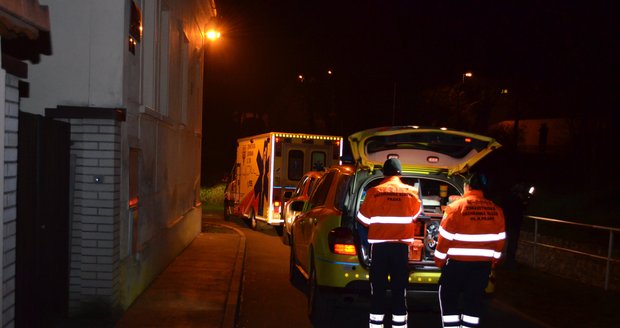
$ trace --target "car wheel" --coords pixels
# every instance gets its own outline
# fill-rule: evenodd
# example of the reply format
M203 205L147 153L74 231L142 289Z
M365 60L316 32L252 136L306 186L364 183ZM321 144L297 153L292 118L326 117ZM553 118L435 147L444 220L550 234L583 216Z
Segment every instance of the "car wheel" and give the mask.
M257 230L258 222L257 220L253 209L251 209L250 212L250 226L252 230Z
M438 241L439 230L440 224L438 221L430 221L426 226L426 235L424 243L426 250L426 254L434 254L435 249Z
M231 219L232 215L232 206L230 205L230 201L226 200L224 200L224 217L225 221L229 221Z
M331 298L329 294L325 289L320 287L317 282L317 274L314 262L313 253L311 257L312 260L309 279L308 280L308 317L315 327L325 325L330 318L333 300Z
M296 266L296 261L294 253L294 247L292 242L291 245L290 249L289 266L289 280L294 287L298 288L303 287L305 280L305 279L299 271Z
M283 229L283 231L281 235L281 238L284 245L291 245L291 243L290 238L291 240L290 234L286 232L286 229Z

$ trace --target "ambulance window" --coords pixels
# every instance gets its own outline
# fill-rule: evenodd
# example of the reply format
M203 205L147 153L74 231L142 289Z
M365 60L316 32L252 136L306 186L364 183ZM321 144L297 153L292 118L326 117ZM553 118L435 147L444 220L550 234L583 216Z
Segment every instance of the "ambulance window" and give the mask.
M311 156L312 169L317 171L322 170L325 168L326 162L326 156L327 156L325 152L317 151L313 151L311 155Z
M304 171L304 165L303 167L304 159L304 155L303 151L299 150L291 150L288 154L288 180L292 180L295 181L299 180L303 177Z

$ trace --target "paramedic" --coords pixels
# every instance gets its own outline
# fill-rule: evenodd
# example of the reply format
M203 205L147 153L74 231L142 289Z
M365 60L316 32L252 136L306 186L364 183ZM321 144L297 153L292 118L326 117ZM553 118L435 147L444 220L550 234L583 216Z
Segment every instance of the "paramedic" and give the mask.
M484 293L492 267L500 259L506 235L504 217L502 209L484 197L483 190L487 184L486 176L480 173L475 173L467 177L464 188L465 192L462 198L447 206L440 225L438 241L435 252L435 263L443 270L439 283L439 297L443 327L478 327ZM463 299L463 309L459 305L459 300L462 293Z
M380 184L369 189L361 206L357 219L363 226L368 227L368 241L371 246L370 280L371 288L371 304L369 322L369 327L383 327L383 322L387 311L386 300L386 291L389 285L391 292L392 327L407 327L406 289L408 282L408 257L409 245L413 243L415 221L421 212L422 207L418 195L417 189L410 185L403 183L400 178L402 169L400 161L395 158L391 158L384 162L383 171L384 178ZM391 280L388 283L388 274Z

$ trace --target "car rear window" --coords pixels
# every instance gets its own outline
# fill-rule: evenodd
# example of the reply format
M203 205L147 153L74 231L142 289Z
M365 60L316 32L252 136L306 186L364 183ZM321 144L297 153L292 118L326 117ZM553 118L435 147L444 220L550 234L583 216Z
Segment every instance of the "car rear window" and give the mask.
M463 136L438 133L414 133L408 134L401 134L386 136L375 136L368 139L365 143L366 150L369 154L392 149L417 149L435 152L447 155L456 158L462 158L471 152L472 149L479 151L487 147L488 142Z

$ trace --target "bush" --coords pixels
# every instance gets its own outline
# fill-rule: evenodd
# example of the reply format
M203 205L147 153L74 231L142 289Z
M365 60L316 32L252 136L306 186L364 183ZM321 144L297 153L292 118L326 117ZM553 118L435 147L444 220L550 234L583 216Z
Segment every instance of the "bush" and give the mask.
M203 211L223 211L224 192L226 187L226 184L219 184L209 187L202 187L200 191L200 198L202 205Z

